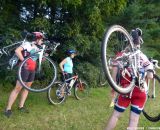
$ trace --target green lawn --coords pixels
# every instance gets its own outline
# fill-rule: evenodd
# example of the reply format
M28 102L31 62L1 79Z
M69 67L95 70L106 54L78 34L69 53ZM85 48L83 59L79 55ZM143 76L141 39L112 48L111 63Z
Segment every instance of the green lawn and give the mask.
M8 99L9 94L10 93L1 91L0 94L0 130L25 130L23 129L30 130L103 130L111 114L113 109L112 108L108 108L110 101L110 88L104 87L106 88L99 88L91 89L90 94L90 95L86 100L80 101L76 100L73 96L68 97L68 99L62 104L58 106L50 105L47 99L46 94L47 93L30 93L30 94L26 103L27 108L29 108L30 112L29 114L24 113L20 113L17 109L17 104L18 102L15 103L13 107L13 114L10 118L6 118L3 114L4 109L7 101ZM127 126L128 122L129 112L129 108L122 116L119 121L117 125L116 130L125 130ZM156 123L154 123L147 121L143 115L141 115L139 125L139 127L143 127L147 130L149 126L150 127L160 127L160 122Z

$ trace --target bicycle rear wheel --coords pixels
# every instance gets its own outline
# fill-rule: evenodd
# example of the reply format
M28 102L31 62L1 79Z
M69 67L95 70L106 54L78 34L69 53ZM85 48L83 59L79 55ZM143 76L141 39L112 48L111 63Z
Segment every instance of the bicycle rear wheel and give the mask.
M45 91L51 87L55 81L57 76L57 71L55 63L48 57L44 56L43 55L42 60L43 61L39 62L39 56L36 55L38 54L35 54L28 57L20 64L18 72L18 76L19 80L23 87L30 91L35 92L41 92ZM29 65L31 64L27 63L34 60L32 59L35 59L36 65L35 64L36 68L33 71L33 72L35 75L35 77L33 77L33 82L31 86L29 88L26 84L27 81L24 76L24 71L25 73L27 72L28 74ZM28 77L30 76L29 74Z
M143 114L149 121L156 122L160 120L160 101L159 103L160 99L160 77L156 75L154 75L155 85L155 89L156 89L155 93L156 97L154 98L151 97L147 99L147 101L143 110ZM150 87L152 87L151 85L153 85L151 80L150 82Z
M61 82L58 81L56 82L52 85L53 86L49 88L47 93L47 97L50 103L56 105L60 104L65 101L66 97L66 93L65 88L66 90L65 84L64 84Z
M130 85L128 87L124 88L119 85L118 84L117 82L113 80L112 75L112 68L113 60L115 63L115 59L119 53L125 52L129 53L128 54L133 52L133 43L130 36L126 30L122 27L118 25L112 25L105 34L104 37L103 41L101 45L101 53L102 65L106 79L108 80L108 82L113 89L119 93L124 94L125 94L129 93L134 85L134 79L132 79L132 81ZM119 63L118 66L120 65L124 67L121 68L125 68L126 65L130 66L131 63L128 61L131 59L121 59L117 62ZM135 64L135 56L133 56L132 59L134 62Z
M81 100L86 98L89 94L89 87L87 83L83 81L79 82L78 81L75 85L74 90L74 94L76 98L76 99Z

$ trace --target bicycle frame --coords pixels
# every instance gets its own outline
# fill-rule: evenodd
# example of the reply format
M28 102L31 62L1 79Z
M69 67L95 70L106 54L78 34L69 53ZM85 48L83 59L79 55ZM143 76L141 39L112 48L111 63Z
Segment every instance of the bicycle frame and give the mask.
M140 58L139 54L141 53L140 49L136 48L135 47L133 53L129 53L131 52L127 53L125 52L121 55L123 56L119 56L117 57L112 61L116 61L119 65L120 66L124 68L127 74L128 73L129 73L127 69L126 70L122 64L121 65L121 60L125 60L124 59L128 62L130 62L131 67L133 71L132 76L132 81L130 81L130 85L126 88L132 88L135 84L136 77L138 79L139 83L144 79L141 79L140 75L139 77L138 74L140 67ZM112 63L111 61L108 62ZM134 57L136 58L133 58Z
M4 47L1 49L0 50L0 57L4 54L8 56L9 54L8 50L9 48L19 44L22 44L22 41L18 41L20 42L15 42L15 43Z
M38 71L39 73L41 70L41 65L43 60L43 56L45 52L46 48L46 47L45 43L44 45L40 46L38 51L37 51L30 56L37 54L38 54L39 58L37 59L39 60ZM54 43L55 45L53 49L53 51L56 51L56 48L61 44L59 43Z
M3 58L4 62L3 60L0 65L1 66L8 64L10 66L7 66L7 69L11 69L12 70L14 65L18 62L18 58L17 58L13 55L11 53L17 46L18 45L22 44L24 41L20 41L16 42L14 44L8 45L2 48L0 48L0 58ZM7 59L4 59L5 58Z
M71 78L65 79L65 83L67 87L70 83L72 79L73 81L74 79L74 82L72 86L70 86L71 88L69 89L73 89L72 88L77 80L78 80L78 75L74 75L76 76L72 76ZM67 82L69 81L70 81L68 85Z
M74 85L75 87L75 83L79 82L80 84L79 83L80 87L79 85L80 90L83 90L82 84L80 78L79 80L79 76L76 74L77 75L70 77L72 78L65 79L65 81L63 83L67 89L68 85L70 88L69 89L70 91L73 87ZM68 92L66 88L64 91L64 93L66 93L67 95ZM70 87L70 85L72 81L73 79L73 83ZM67 82L70 81L69 83Z

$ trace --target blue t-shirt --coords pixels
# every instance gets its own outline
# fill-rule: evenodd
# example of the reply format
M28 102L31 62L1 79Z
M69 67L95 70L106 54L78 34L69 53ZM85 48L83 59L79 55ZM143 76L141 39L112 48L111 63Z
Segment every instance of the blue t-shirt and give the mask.
M69 57L66 58L67 61L64 65L64 71L68 73L73 73L73 63L71 58Z

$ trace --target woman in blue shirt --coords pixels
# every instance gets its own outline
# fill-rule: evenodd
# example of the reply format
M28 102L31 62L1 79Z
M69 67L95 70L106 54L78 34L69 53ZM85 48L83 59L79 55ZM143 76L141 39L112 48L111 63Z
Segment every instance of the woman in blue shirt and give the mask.
M61 61L59 65L63 75L65 76L65 79L67 79L71 77L73 72L73 64L72 60L75 56L76 55L76 51L74 50L68 50L67 52L68 56L69 57L67 57Z

